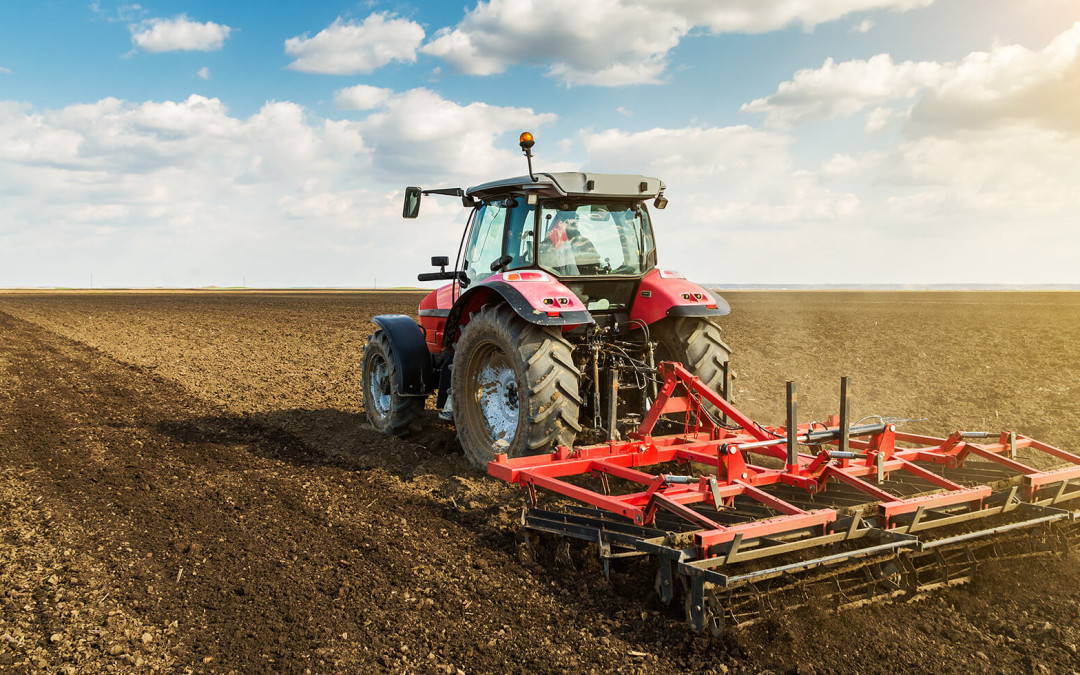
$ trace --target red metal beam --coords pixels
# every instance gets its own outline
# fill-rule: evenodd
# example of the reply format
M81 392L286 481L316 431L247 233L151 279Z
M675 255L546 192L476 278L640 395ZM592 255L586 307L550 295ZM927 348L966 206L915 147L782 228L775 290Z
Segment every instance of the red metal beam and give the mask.
M823 509L796 515L787 515L703 531L695 534L695 544L700 550L705 551L712 546L733 540L737 535L742 534L744 541L750 539L822 525L835 521L837 515L835 511L830 509Z
M979 486L973 488L895 500L891 502L883 502L879 504L879 513L882 527L889 528L889 519L895 516L916 511L921 507L928 509L977 501L981 501L992 494L992 489L987 486Z
M750 496L759 502L777 511L786 515L802 515L807 513L807 512L768 493L743 482L739 481L734 481L743 488L744 494Z
M898 497L873 485L862 480L848 472L847 469L842 469L834 466L830 466L825 469L824 475L841 481L873 497L874 499L885 502L892 502L898 499Z
M692 523L704 528L711 529L722 527L718 523L691 509L686 506L668 498L664 495L660 493L655 493L651 499L651 504L669 511Z

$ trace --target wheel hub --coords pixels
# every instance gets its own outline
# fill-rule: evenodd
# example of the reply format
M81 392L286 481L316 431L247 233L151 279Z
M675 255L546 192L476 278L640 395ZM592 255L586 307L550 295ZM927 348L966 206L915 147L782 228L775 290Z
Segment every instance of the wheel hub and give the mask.
M389 369L386 360L375 358L369 380L369 400L380 417L389 414L391 406L391 386Z
M514 371L510 363L502 352L493 350L488 356L477 374L477 400L491 441L503 440L512 444L519 420L519 406L518 387Z

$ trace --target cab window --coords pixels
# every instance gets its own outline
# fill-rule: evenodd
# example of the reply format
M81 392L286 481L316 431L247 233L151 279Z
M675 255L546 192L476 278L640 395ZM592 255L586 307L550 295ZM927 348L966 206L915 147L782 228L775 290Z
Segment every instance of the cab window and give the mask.
M482 205L476 214L467 250L465 269L471 283L478 283L492 274L490 267L502 254L503 236L507 210L499 201L491 201Z
M524 203L524 200L519 198L516 206L510 209L508 218L506 254L511 257L511 261L506 269L513 269L532 266L534 256L534 221L535 207Z
M540 238L538 244L540 266L562 276L635 275L643 273L646 263L646 255L653 247L650 226L646 210L638 204L613 203L544 203L540 211Z

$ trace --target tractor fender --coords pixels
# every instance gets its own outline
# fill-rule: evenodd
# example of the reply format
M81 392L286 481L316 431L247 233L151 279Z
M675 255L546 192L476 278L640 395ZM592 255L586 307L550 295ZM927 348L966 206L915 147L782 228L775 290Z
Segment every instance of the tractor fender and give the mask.
M385 333L391 344L395 370L393 385L402 396L425 396L433 392L437 384L437 374L432 364L432 359L426 344L423 330L411 317L404 315L378 315L371 320Z
M492 275L460 296L448 315L444 337L446 346L450 346L456 341L458 329L474 311L494 300L504 301L524 320L535 325L569 327L595 323L592 316L577 296L568 288L545 272L529 270Z
M638 288L630 314L630 320L641 320L649 325L665 317L703 317L730 315L730 306L720 295L689 281L680 273L667 270L654 269L643 278Z

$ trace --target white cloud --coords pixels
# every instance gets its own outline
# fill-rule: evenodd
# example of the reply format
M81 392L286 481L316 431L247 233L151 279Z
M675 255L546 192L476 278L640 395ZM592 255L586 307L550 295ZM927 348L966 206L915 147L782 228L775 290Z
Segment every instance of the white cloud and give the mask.
M875 22L871 18L866 18L851 27L851 32L864 34L870 31L875 26Z
M630 110L623 106L616 107L616 112L625 117L630 117L634 114Z
M112 98L50 110L36 110L24 103L0 102L0 284L84 284L90 270L97 270L99 284L192 285L222 283L221 270L238 273L241 265L255 284L347 285L369 284L371 275L408 284L432 254L454 253L465 216L458 199L425 200L423 220L402 222L400 214L403 185L446 186L523 173L525 165L513 141L520 129L552 122L554 115L478 103L460 105L423 89L389 94L360 121L323 119L291 101L271 102L249 117L234 117L220 100L194 95L180 101L132 102ZM106 268L113 271L112 281L103 278Z
M129 4L122 2L117 5L113 12L108 12L102 9L100 2L95 0L89 4L90 11L98 18L110 23L130 23L136 20L141 16L145 16L147 12L140 4L136 3Z
M823 164L821 170L823 175L830 177L836 177L850 175L859 168L859 163L855 158L848 154L836 154Z
M461 72L477 75L501 73L514 63L550 64L548 74L570 84L593 84L610 86L657 82L666 66L665 56L691 28L690 22L661 5L614 0L597 0L586 3L575 0L493 0L478 3L454 29L441 29L422 50L445 60ZM565 21L565 16L574 16L574 21Z
M335 92L334 101L339 108L357 110L368 110L378 107L388 99L394 92L390 89L376 87L368 85L359 84L352 87L341 89Z
M459 186L523 172L524 164L513 140L521 129L552 124L555 115L519 108L451 102L426 89L372 93L370 111L356 120L326 120L289 101L269 103L252 116L236 117L217 99L195 96L180 101L132 102L110 99L53 110L36 110L22 103L0 101L0 284L86 284L90 270L99 285L233 285L243 271L253 285L359 285L377 276L381 283L410 283L432 254L454 254L466 214L454 198L425 198L420 220L400 219L402 185ZM948 136L919 136L879 153L838 153L808 172L793 160L794 136L748 126L586 131L564 140L540 133L540 170L564 170L570 153L585 153L576 169L653 174L667 181L671 206L654 214L661 262L704 282L964 281L1074 281L1080 242L1073 231L1080 200L1080 140L1074 134L1015 123L988 131L970 128ZM963 252L965 264L942 265L939 251ZM1040 260L1039 266L1005 264L1011 260Z
M850 214L859 201L848 194L835 194L820 186L813 176L795 170L790 154L791 138L786 135L741 125L728 127L656 128L635 134L613 129L597 133L581 133L580 143L588 155L587 169L594 171L636 173L658 176L667 183L672 211L687 214L688 221L698 225L685 230L687 238L721 222L728 229L741 229L764 225L790 225L798 222L828 220Z
M866 133L874 133L883 129L893 117L895 111L888 107L882 106L874 109L868 114L864 129Z
M581 132L578 145L588 153L587 170L635 173L660 177L667 184L668 208L652 213L661 265L678 269L697 281L737 283L785 281L797 265L803 278L808 273L800 258L824 259L818 248L834 233L847 230L852 219L864 212L860 198L851 192L826 188L816 174L797 170L791 158L791 136L743 125L726 127L657 128L634 133L611 129L597 133Z
M1037 230L1046 218L1058 218L1073 224L1080 207L1080 136L1023 125L999 127L992 133L965 131L948 137L928 136L905 142L883 166L882 178L895 186L917 188L920 193L935 193L955 207L957 215L964 214L963 220L979 222L988 218L1022 223L1022 230ZM1071 241L1077 240L1074 225L1061 231Z
M498 136L553 123L558 117L550 113L536 113L530 108L493 106L480 102L463 105L444 99L430 90L419 88L389 97L373 112L356 124L371 147L372 160L380 171L405 179L438 181L449 175L479 181L502 175L517 175L523 172L520 151L514 143L496 144Z
M11 74L12 71L8 68L1 66L0 67L0 74Z
M85 204L83 205L73 205L70 212L72 220L80 222L113 221L121 221L126 219L129 213L128 207L122 204Z
M817 0L810 2L795 0L727 0L723 2L712 0L672 0L669 5L698 24L706 26L714 33L733 32L761 33L780 29L792 25L799 25L805 30L811 30L818 25L839 19L854 13L885 10L902 12L924 8L932 4L935 0Z
M792 80L780 84L776 93L743 105L740 112L766 114L766 125L779 128L787 128L800 123L850 116L870 106L888 101L913 97L925 87L940 81L943 67L936 62L920 62L906 61L896 65L888 54L879 54L867 60L853 60L837 64L832 58L828 58L820 69L806 69L796 72Z
M133 45L144 51L155 53L174 51L215 51L220 50L233 29L229 26L211 22L201 23L189 20L185 14L169 19L155 18L129 25Z
M934 0L828 0L813 3L790 0L734 0L720 3L713 0L673 0L661 3L638 0L593 0L584 4L578 0L480 0L455 27L440 29L421 51L444 59L460 72L476 75L489 75L503 72L512 64L523 63L548 66L548 75L571 85L621 86L631 84L653 84L663 81L668 55L695 26L715 33L773 31L795 23L807 29L857 12L886 9L904 11L928 6Z
M983 129L1023 122L1049 129L1080 133L1080 21L1055 38L1041 51L1033 51L1019 45L998 46L988 52L971 53L957 64L951 64L941 82L928 90L912 111L911 124L923 133L944 128L974 128Z
M204 66L198 70L196 74L199 78L204 80L208 80L210 76L210 72L208 67Z
M303 196L288 195L278 200L278 205L282 212L291 217L301 219L342 219L359 206L348 194L331 192L318 192L320 193Z
M828 58L821 68L796 71L792 80L780 84L776 93L741 106L744 113L765 113L767 125L783 128L806 122L849 116L884 102L919 98L910 113L910 127L925 133L946 129L983 128L1023 121L1054 130L1080 131L1080 22L1053 39L1043 50L1035 51L1019 45L1000 45L987 52L973 52L958 62L894 62L888 54L879 54L867 60L854 60L838 63ZM867 121L867 131L879 130L890 114L875 111Z
M290 38L285 41L285 52L294 59L288 67L296 71L327 74L346 74L369 73L392 62L415 62L416 52L425 35L424 29L417 23L384 12L371 14L363 22L343 21L340 17L313 37L306 35Z

